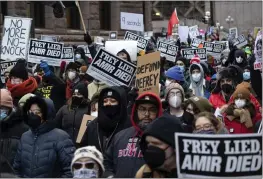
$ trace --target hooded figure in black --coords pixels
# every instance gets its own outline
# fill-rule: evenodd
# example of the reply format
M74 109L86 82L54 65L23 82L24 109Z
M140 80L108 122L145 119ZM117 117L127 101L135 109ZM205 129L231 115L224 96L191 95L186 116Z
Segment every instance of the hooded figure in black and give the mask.
M242 69L243 69L248 65L246 53L243 50L239 49L235 49L237 48L233 49L232 49L229 54L228 58L228 62L230 62L234 65L236 65L240 67Z
M75 63L77 63L81 66L87 66L89 65L88 62L86 55L85 57L85 52L83 48L79 47L75 50L74 55Z
M123 59L129 61L127 62L131 62L131 59L129 53L124 49L123 49L117 53L117 56Z
M107 87L103 89L100 93L98 104L98 117L89 123L87 124L87 128L80 145L83 146L94 146L104 154L104 153L110 144L114 135L120 131L127 128L131 126L131 122L128 118L127 111L127 98L125 90L121 87L112 86L114 87Z

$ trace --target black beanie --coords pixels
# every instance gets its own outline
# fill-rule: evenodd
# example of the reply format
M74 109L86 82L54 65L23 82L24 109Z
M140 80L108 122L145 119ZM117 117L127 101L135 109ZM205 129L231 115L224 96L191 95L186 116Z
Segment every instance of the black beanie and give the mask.
M87 84L85 83L80 83L74 87L72 92L74 93L76 89L77 90L79 91L77 92L84 96L84 98L88 99L88 91Z
M76 70L76 72L80 71L78 69L82 66L74 62L71 62L67 65L66 70L67 71L70 69Z
M120 98L119 92L118 94L115 90L109 89L105 91L103 91L102 97L103 95L103 99L108 98L113 98L117 100L119 103L121 99Z
M26 61L24 60L18 60L16 64L11 70L9 76L11 77L15 77L20 78L24 80L27 80L28 78L28 71L26 67Z
M183 129L179 120L175 120L174 117L166 115L165 115L158 118L151 123L144 132L144 133L141 139L140 146L143 153L144 153L147 148L146 136L152 136L164 142L174 148L175 148L175 132L183 132Z

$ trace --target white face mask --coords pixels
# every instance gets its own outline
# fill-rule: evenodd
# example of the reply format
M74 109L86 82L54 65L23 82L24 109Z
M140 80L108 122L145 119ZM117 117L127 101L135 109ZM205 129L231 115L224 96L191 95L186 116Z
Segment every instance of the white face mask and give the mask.
M236 60L237 63L242 63L243 59L241 56L239 57L237 57Z
M198 82L200 81L201 77L201 73L194 73L196 74L192 74L193 81Z
M171 82L171 80L166 80L165 83L165 87L167 87Z
M74 175L73 173L74 177L72 178L98 178L98 171L93 169L82 168L78 170L74 170Z
M91 116L98 117L98 111L93 111L95 112L91 112Z
M171 97L169 99L169 105L174 108L177 108L181 106L182 102L182 101L181 97L175 96Z
M68 78L71 80L75 79L76 75L76 72L68 72Z
M80 54L76 54L75 57L75 59L80 59L81 57L81 55Z
M16 84L21 84L23 81L21 79L15 78L13 79L11 79L11 84L18 85Z
M236 99L235 102L235 106L236 104L237 108L243 108L245 106L246 102L244 99Z

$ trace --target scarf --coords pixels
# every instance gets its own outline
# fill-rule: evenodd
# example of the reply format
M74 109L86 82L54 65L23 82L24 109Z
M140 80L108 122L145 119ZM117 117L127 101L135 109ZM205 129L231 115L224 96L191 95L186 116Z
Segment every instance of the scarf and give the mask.
M205 79L201 80L197 83L193 81L190 85L189 88L190 89L192 89L193 93L195 96L204 97L204 92L205 80L203 80Z
M21 97L28 93L32 93L34 91L38 88L38 85L35 79L36 78L30 77L26 80L22 82L24 83L18 84L11 84L10 78L7 82L6 85L8 90L10 91L13 98L16 97Z
M77 85L80 80L77 76L77 79L72 82L68 80L67 79L66 93L66 99L68 100L72 97L73 91L72 91L75 86Z

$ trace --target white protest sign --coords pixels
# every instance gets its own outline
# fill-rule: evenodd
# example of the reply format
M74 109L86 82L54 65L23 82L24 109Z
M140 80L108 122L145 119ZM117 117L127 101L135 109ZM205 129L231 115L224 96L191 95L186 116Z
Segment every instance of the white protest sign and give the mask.
M224 44L220 43L206 42L205 41L203 47L207 49L207 54L209 54L213 56L215 58L220 58L221 53L224 49Z
M79 48L83 48L85 53L85 56L89 58L93 58L92 57L89 50L88 45L80 45L76 46Z
M58 37L56 36L45 35L41 35L41 40L53 42L58 42Z
M74 52L73 47L63 47L63 49L62 60L68 62L66 63L73 62L74 62Z
M1 49L1 59L6 60L14 61L18 58L22 58L27 59L28 40L29 40L31 25L32 19L30 18L15 17L5 16L4 22L3 33Z
M243 34L239 36L237 37L239 38L233 39L233 41L234 45L238 48L242 48L244 46L248 44L248 42L244 35Z
M176 57L178 49L178 46L173 45L168 43L159 41L159 43L157 45L157 51L160 51L161 53L161 57L165 57L166 59L166 60L170 61L175 62Z
M232 28L229 29L229 33L231 36L232 34L234 38L237 38L238 36L238 31L236 27Z
M64 43L53 42L38 40L31 39L29 44L28 57L28 62L34 63L38 63L39 64L41 60L43 60L47 62L50 66L60 66L63 52L63 49Z
M124 40L136 40L137 42L137 49L138 47L137 51L138 53L142 50L144 50L145 52L146 48L147 44L148 44L148 40L144 39L144 37L138 35L128 31L126 31L125 35Z
M180 39L181 42L187 42L187 40L189 32L189 27L187 26L179 26L178 28L178 32Z
M135 65L112 54L101 48L96 55L88 69L87 73L91 76L105 83L110 86L120 86L122 85L126 86L130 86L136 71L136 65Z
M211 134L213 135L205 134L197 134L175 133L176 158L176 162L178 178L220 178L224 177L231 178L262 178L262 134L244 134L226 135Z
M192 47L198 48L198 47L202 42L202 45L205 41L197 38L193 38L191 44Z
M144 32L144 25L143 18L143 14L139 14L131 13L121 12L120 14L121 18L120 19L121 29L128 30Z
M94 43L99 45L104 46L104 42L103 44L104 41L104 38L99 36L95 36L94 39Z
M262 31L258 31L257 36L255 41L254 50L255 57L257 62L262 62Z
M153 31L147 31L149 32L144 32L144 39L149 40L150 40L153 35Z
M196 49L184 49L180 50L182 51L182 56L186 58L186 59L190 59L191 60L195 55L196 53L200 59L200 60L204 61L208 61L207 60L206 48L198 48Z
M190 38L196 38L194 37L199 36L199 32L198 27L196 24L195 26L189 27L189 34Z
M130 41L124 40L120 40L116 41L106 41L105 46L106 51L107 51L111 53L116 55L119 52L124 49L128 52L131 59L131 61L137 61L137 41L128 40Z

